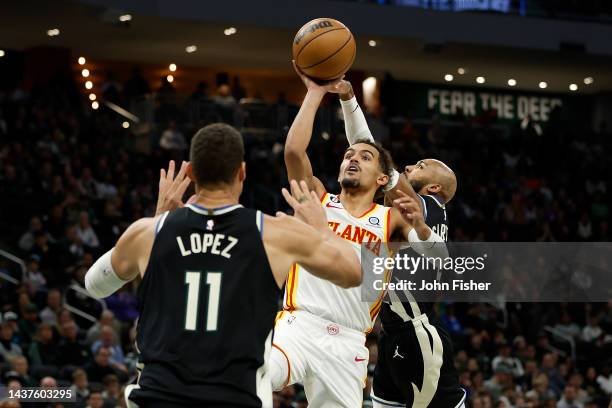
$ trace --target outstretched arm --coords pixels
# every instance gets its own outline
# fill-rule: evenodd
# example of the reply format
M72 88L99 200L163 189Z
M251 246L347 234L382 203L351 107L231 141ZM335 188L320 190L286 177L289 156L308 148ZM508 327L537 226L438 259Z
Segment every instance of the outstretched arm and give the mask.
M85 278L85 285L88 292L95 298L104 298L109 296L119 289L126 283L143 274L149 259L155 233L155 226L157 218L143 218L133 223L121 236L115 246L96 261L87 272Z
M374 142L374 139L368 125L364 114L354 94L351 83L348 81L343 80L337 87L337 91L339 94L344 120L346 136L350 145L354 144L357 140L364 139Z
M307 92L303 102L297 115L291 126L286 140L284 156L289 180L304 180L311 191L315 191L319 197L325 193L324 185L314 176L311 164L307 154L307 149L312 137L313 126L317 110L325 94L336 86L339 81L334 81L324 85L319 85L306 76L296 67L294 62L294 68L307 88Z

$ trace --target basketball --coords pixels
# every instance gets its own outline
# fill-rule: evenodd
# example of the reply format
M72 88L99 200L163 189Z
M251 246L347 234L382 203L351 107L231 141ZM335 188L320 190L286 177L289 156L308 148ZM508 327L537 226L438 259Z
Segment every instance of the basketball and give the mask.
M305 74L313 78L326 81L340 77L351 68L356 54L356 44L353 36L349 29L341 22L330 18L317 18L307 23L298 31L293 42L293 57L299 69Z

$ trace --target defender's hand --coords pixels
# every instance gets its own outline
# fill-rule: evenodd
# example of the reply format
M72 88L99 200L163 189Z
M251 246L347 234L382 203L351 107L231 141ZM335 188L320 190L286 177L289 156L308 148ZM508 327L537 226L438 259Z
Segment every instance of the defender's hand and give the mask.
M192 181L186 175L187 162L183 161L176 177L174 176L175 170L175 163L173 160L169 162L168 171L161 168L159 184L159 193L156 211L156 215L162 214L163 212L174 209L184 207L183 196Z
M302 180L299 184L295 180L291 180L290 184L291 192L284 188L282 190L282 194L289 205L293 208L295 217L321 231L327 232L331 231L328 226L326 214L315 192L309 190L306 182Z
M397 194L401 196L393 201L393 206L398 209L403 219L415 229L419 238L424 241L430 236L430 229L425 222L423 212L418 202L412 197L400 190L397 190Z

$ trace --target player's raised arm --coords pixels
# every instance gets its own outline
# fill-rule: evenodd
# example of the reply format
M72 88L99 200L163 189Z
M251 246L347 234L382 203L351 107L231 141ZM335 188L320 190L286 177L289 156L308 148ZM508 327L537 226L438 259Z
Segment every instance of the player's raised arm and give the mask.
M440 257L444 258L448 256L448 251L444 240L425 223L423 212L417 200L398 189L399 198L393 200L393 207L391 210L391 228L394 234L400 235L401 239L410 242L411 247L418 253L430 257Z
M294 63L295 69L307 88L307 92L299 111L291 126L286 140L284 156L289 180L305 180L311 190L314 191L320 196L325 193L324 185L314 176L311 164L307 154L307 149L311 139L316 113L323 98L328 91L338 83L338 80L322 86L317 84L309 78L301 73Z
M160 217L154 218L142 218L133 223L121 236L114 247L99 258L88 270L85 277L85 286L90 295L96 298L104 298L110 296L124 285L135 278L144 271L147 265L154 239L156 222Z

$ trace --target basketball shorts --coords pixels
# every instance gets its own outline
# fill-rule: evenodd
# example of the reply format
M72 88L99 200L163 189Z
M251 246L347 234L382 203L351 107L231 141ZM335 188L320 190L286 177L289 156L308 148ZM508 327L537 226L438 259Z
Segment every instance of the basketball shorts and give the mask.
M305 311L284 312L280 314L275 327L272 349L268 363L267 372L274 390L281 390L284 386L300 382L304 387L306 396L309 402L309 408L333 408L340 407L353 408L362 406L363 390L367 376L367 369L369 353L365 345L365 334L361 332L334 323Z
M464 408L465 391L460 387L454 361L452 342L447 332L439 325L429 323L428 316L424 314L391 331L383 326L378 346L378 361L375 371L371 396L374 408Z

